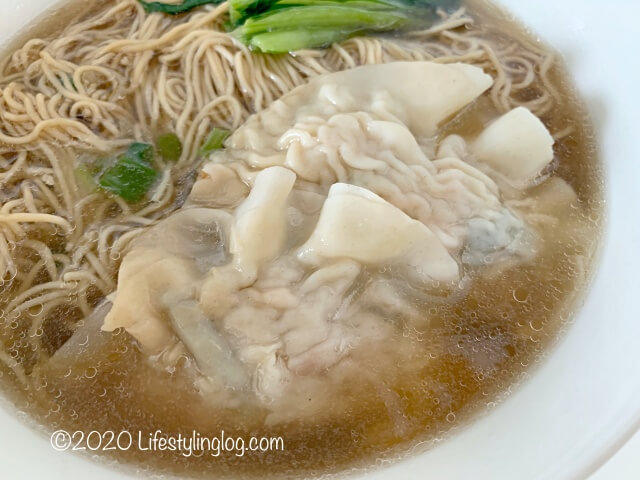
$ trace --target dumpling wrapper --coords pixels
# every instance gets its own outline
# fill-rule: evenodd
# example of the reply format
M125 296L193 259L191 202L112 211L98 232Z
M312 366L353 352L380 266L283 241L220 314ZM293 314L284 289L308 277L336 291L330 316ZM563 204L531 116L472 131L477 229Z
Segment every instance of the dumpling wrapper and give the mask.
M245 388L249 383L250 379L242 364L235 356L225 337L217 331L210 319L205 316L196 301L192 299L184 300L166 300L170 319L175 332L194 358L201 372L210 378L220 378L226 386L236 388ZM171 295L170 291L167 295Z
M386 64L362 66L340 72L320 76L286 94L266 109L251 117L229 140L229 146L263 153L274 152L275 141L295 124L298 119L309 118L327 118L338 113L361 111L373 113L382 112L384 117L394 116L407 126L417 137L429 137L435 135L440 124L474 101L493 84L493 79L479 67L458 63L445 65L426 61L413 62L395 62ZM262 166L276 164L277 160L266 157L258 161Z
M365 66L321 77L311 83L310 89L316 89L328 84L335 83L342 89L347 89L359 106L367 103L366 98L371 92L384 91L398 104L404 107L405 123L417 136L430 136L435 134L440 124L472 102L492 85L493 79L479 68L467 64L457 63L447 65L424 61L422 62L397 62L380 65Z
M485 129L472 145L472 150L477 160L484 163L503 175L515 186L521 188L528 186L553 159L553 138L541 120L524 107L519 107L500 117Z
M106 316L102 330L110 332L122 327L140 342L146 352L156 354L169 350L176 346L176 336L165 318L166 305L163 298L163 292L171 292L174 297L187 299L195 296L201 278L211 267L226 263L225 245L227 241L225 233L233 218L223 211L203 208L191 208L178 211L153 227L136 239L135 246L125 257L119 270L118 289L113 299L113 306Z
M235 212L235 226L231 238L231 253L237 255L237 262L253 268L276 257L280 252L286 236L287 210L287 200L296 180L296 176L291 170L281 167L272 167L262 171L256 176L254 185L248 196Z
M335 184L331 188L327 199L323 207L317 226L309 239L301 248L298 256L303 262L318 265L328 260L349 258L365 264L398 264L407 267L420 281L433 280L447 282L456 281L459 277L458 265L434 233L422 223L413 219L400 210L369 190L349 184Z

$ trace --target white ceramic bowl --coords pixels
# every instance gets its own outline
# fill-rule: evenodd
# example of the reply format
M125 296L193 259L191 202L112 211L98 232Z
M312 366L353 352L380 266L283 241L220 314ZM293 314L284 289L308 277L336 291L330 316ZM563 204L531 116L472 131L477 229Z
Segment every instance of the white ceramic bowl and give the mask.
M640 185L640 158L638 113L640 109L640 66L636 48L640 4L634 0L539 0L533 2L502 0L503 4L564 55L577 84L593 115L607 172L607 222L605 243L598 273L576 322L547 358L509 398L492 411L431 451L370 475L369 479L498 480L565 480L586 478L612 455L640 426L640 290L637 277L640 270ZM0 412L0 469L3 477L66 479L84 478L101 479L126 478L76 455L52 451L48 440L30 430L9 409ZM4 41L36 17L41 11L58 3L54 0L12 0L0 2L0 43Z

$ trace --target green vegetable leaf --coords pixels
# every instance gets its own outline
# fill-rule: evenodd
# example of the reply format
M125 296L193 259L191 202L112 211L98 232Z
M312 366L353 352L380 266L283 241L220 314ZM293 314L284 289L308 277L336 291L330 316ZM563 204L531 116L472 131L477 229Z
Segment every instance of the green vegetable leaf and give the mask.
M372 28L379 31L393 29L406 24L409 19L403 13L380 11L371 11L339 5L331 6L322 5L311 7L293 7L275 10L248 19L240 28L238 33L241 38L249 38L262 33L280 31L309 29L324 30L333 30L339 33L346 31L350 32Z
M210 134L205 142L201 148L200 153L203 155L207 155L211 153L216 150L223 148L225 140L231 135L231 131L224 129L215 127Z
M182 152L182 144L179 138L174 133L168 133L157 138L156 145L158 152L165 160L174 162L180 159Z
M240 25L248 18L252 16L258 15L267 11L278 1L276 0L229 0L229 12L231 23L236 26Z
M154 151L151 145L143 143L134 143L129 148L126 153L119 157L114 165L103 172L98 181L98 185L104 190L115 194L121 197L129 203L135 203L141 200L147 193L156 180L159 174L152 166Z
M154 157L154 149L152 145L146 143L138 142L133 142L127 151L127 155L139 158L143 161L149 164L153 163Z
M297 6L344 6L352 8L358 8L368 10L397 10L399 7L398 1L393 0L312 0L278 0L271 9L282 8Z
M159 12L174 15L185 13L197 7L208 4L220 4L224 0L185 0L179 4L170 4L156 1L150 2L139 0L143 7L147 13Z
M337 41L344 40L346 33L345 31L324 30L312 30L307 29L303 30L277 31L263 33L253 36L250 41L250 46L264 53L278 53L298 50L306 48L315 48L326 47Z
M233 32L234 36L255 50L267 53L282 53L307 48L327 47L331 44L353 36L401 29L428 28L440 17L436 14L439 9L450 10L460 5L460 0L229 0L231 23L238 26Z

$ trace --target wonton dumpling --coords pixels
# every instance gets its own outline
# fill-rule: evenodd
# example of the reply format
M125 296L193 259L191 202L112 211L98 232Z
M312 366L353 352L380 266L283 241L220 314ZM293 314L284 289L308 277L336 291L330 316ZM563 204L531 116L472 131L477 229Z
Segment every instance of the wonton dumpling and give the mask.
M166 298L167 308L172 325L177 335L191 353L202 373L211 378L220 377L225 385L235 388L243 388L248 386L249 378L242 364L237 358L226 340L216 329L211 321L204 315L197 302L192 299L176 299ZM171 295L170 291L167 295Z
M267 260L273 259L279 252L285 240L287 219L286 212L287 199L292 189L297 176L290 170L280 167L273 167L264 170L257 175L252 189L249 195L236 211L235 215L236 219L232 237L231 251L238 256L238 262L253 266L257 266Z
M163 320L165 307L161 293L170 291L189 299L195 291L198 273L193 263L167 254L162 249L137 251L134 255L128 255L120 268L119 274L118 291L112 309L106 317L102 329L104 331L113 331L119 328L123 328L139 341L144 351L149 354L156 355L176 346L176 338L170 326Z
M498 187L492 179L457 155L433 160L437 147L436 131L442 122L479 96L493 81L477 67L457 64L443 65L426 62L398 62L392 64L368 66L320 77L282 97L264 110L253 116L231 137L228 147L213 157L213 163L232 166L246 184L253 184L255 171L276 166L287 167L296 174L298 185L313 185L317 192L326 195L334 183L358 185L377 194L412 218L426 225L449 250L454 251L460 249L466 235L465 222L487 210L502 209Z
M475 67L463 65L439 65L428 62L400 63L362 67L312 80L252 117L232 137L227 148L215 154L203 169L185 206L135 239L121 266L113 308L105 321L104 330L125 328L148 353L155 354L167 365L183 353L190 354L207 389L239 398L248 395L278 418L287 417L301 401L307 406L310 385L320 377L347 370L354 356L383 348L398 327L390 318L422 329L430 322L415 306L416 299L426 300L432 287L454 291L460 275L458 262L474 265L522 256L528 233L520 217L504 206L500 186L485 172L465 160L473 156L467 140L452 134L445 140L436 135L440 125L491 86L491 78ZM492 124L474 145L481 154L483 141L504 154L515 140L501 138L515 112ZM538 134L528 118L524 124L528 142ZM498 171L504 156L495 155L487 163ZM522 174L529 179L540 167ZM531 163L538 165L540 156L534 153Z
M553 138L540 119L524 107L518 107L499 118L488 127L484 131L473 144L473 151L478 161L488 165L503 175L517 187L523 187L529 185L553 159Z
M480 68L464 64L451 64L447 65L424 61L416 62L396 62L387 64L363 66L318 77L288 93L261 112L253 116L230 138L229 145L234 148L260 152L259 156L253 155L250 162L262 167L278 164L278 159L270 158L267 152L272 151L277 139L299 120L306 118L327 118L336 114L358 111L373 113L380 119L405 123L416 135L427 137L435 134L439 125L476 99L492 85L493 79Z
M530 234L523 221L509 210L505 208L499 211L492 211L484 212L484 215L470 219L468 223L468 234L462 256L463 263L476 266L493 263L502 258L531 255Z
M210 162L203 166L199 178L192 187L186 206L199 205L204 205L211 208L216 207L231 207L236 205L243 200L248 194L249 189L232 169L226 166Z
M441 281L455 281L459 276L458 265L436 236L427 226L409 217L403 212L372 192L357 186L342 184L334 184L331 189L327 200L324 205L316 228L311 237L300 250L299 256L303 261L313 264L320 264L327 259L349 258L367 264L386 264L391 262L410 266L421 280L431 279Z
M371 104L375 111L377 102L384 103L388 100L381 96L377 101L371 102L372 93L384 92L392 102L404 108L402 115L404 122L417 136L430 136L436 133L438 125L472 102L492 85L493 79L480 68L460 63L447 65L424 61L422 62L397 62L380 65L364 66L333 74L320 77L309 83L309 90L316 90L335 83L339 89L349 92L357 106ZM341 98L336 96L334 103L339 109Z
M164 319L168 299L162 295L169 291L174 298L187 299L195 296L201 276L213 266L221 265L227 261L225 249L226 239L225 233L231 221L231 215L218 210L199 208L191 208L177 212L153 227L135 241L135 246L124 259L119 271L118 288L111 311L106 316L103 327L104 332L123 328L138 340L146 352L157 354L175 347L177 340L170 326Z
M234 291L244 288L252 284L258 278L258 270L264 263L277 257L285 244L287 233L287 201L296 179L295 174L290 170L280 167L272 167L262 171L255 177L252 189L248 196L236 210L230 236L231 240L230 253L234 256L233 265L221 270L211 269L201 288L200 301L206 314L213 316L222 316L235 304Z

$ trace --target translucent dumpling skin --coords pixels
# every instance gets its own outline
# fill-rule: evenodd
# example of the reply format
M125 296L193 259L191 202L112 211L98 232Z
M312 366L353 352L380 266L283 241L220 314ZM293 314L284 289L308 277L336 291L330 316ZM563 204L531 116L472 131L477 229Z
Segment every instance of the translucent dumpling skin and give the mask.
M526 108L519 107L500 117L487 127L473 144L473 153L479 161L495 169L516 185L520 187L529 185L553 159L553 148L554 140L542 122Z
M536 234L526 214L509 205L521 200L553 157L553 141L543 124L528 111L519 108L489 123L477 138L442 134L440 128L486 91L493 80L479 68L461 64L443 65L427 62L400 62L364 67L320 77L296 89L250 119L231 136L228 148L213 155L205 164L185 206L135 240L120 269L118 290L103 330L126 329L149 354L156 355L161 364L175 364L180 354L192 357L198 386L205 396L254 402L269 412L269 422L286 421L309 413L308 401L332 402L330 384L359 373L353 357L383 351L397 352L375 358L380 363L398 364L398 357L415 347L400 344L403 322L424 326L430 319L415 309L415 301L427 302L433 292L455 292L464 287L469 271L491 264L529 261L535 252ZM550 196L540 195L541 209ZM566 184L556 190L567 196Z
M400 210L373 193L361 187L343 184L333 184L323 208L317 226L311 237L301 248L299 256L303 261L318 265L335 259L350 258L364 264L398 264L409 270L410 274L425 280L430 278L438 281L451 282L459 278L458 264L428 227L410 217Z

